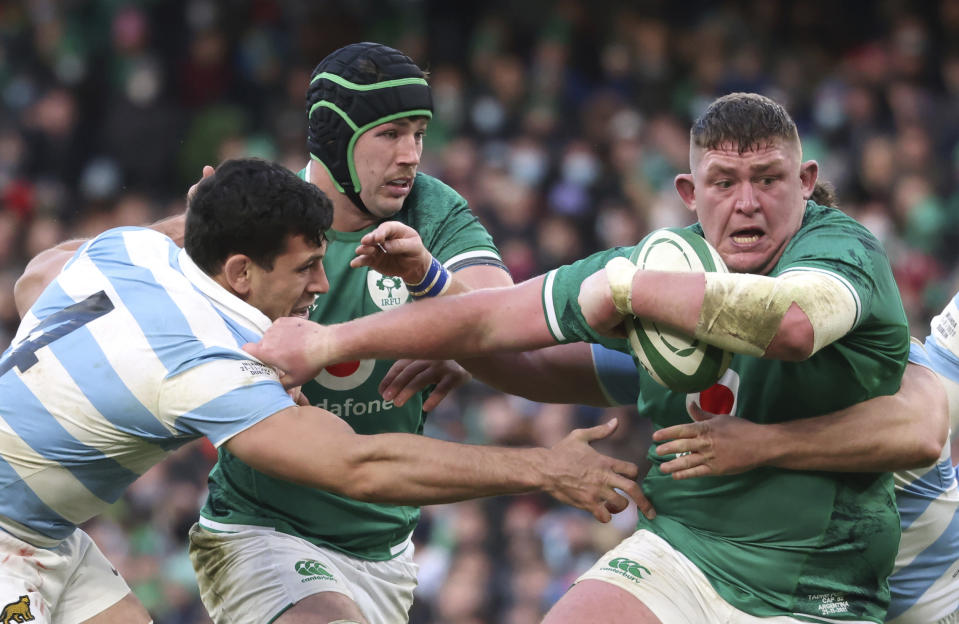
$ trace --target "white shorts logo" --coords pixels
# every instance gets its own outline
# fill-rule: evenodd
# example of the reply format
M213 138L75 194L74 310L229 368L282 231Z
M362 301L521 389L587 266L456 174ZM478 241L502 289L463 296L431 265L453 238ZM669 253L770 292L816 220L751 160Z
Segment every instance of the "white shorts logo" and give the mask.
M370 377L375 365L375 360L359 360L361 361L346 362L326 367L314 380L323 387L334 390L341 391L354 389L364 383Z
M409 297L408 289L402 279L398 277L384 275L370 268L367 273L367 283L370 296L373 302L382 310L389 310L405 303Z

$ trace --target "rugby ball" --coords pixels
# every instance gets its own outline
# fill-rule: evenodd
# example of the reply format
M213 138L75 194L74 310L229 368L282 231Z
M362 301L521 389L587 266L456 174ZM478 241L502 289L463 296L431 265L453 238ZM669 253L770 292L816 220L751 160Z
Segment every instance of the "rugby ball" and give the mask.
M687 335L645 319L627 316L624 322L630 345L640 363L655 381L672 390L685 393L699 392L715 384L727 369L732 358L732 353L705 343ZM729 272L717 251L703 238L691 230L680 228L663 228L651 232L633 250L630 259L639 269L662 271L691 272Z

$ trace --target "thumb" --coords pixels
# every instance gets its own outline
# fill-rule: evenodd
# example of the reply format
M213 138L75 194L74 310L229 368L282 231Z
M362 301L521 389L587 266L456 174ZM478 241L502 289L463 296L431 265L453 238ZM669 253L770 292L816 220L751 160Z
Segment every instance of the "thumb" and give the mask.
M697 403L690 403L687 409L688 413L694 422L701 422L709 420L717 415L703 410Z
M618 425L618 419L613 417L610 421L584 430L584 439L589 442L605 438L612 434L616 429Z
M284 389L288 389L300 386L303 383L293 378L282 370L276 369L279 376L279 381L284 388ZM310 403L307 401L307 406Z
M251 355L260 360L261 351L262 347L258 342L249 342L243 345L242 344L242 349Z

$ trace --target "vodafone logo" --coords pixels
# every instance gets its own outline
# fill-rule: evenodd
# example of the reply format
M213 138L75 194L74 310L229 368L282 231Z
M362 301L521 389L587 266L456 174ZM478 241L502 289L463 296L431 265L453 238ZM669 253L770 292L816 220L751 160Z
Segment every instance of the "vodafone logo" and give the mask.
M370 377L375 365L375 360L359 360L361 361L346 362L327 367L315 378L316 382L325 388L341 391L354 389L362 384Z
M721 378L712 386L698 393L687 394L686 405L697 404L702 410L714 414L729 414L735 416L740 382L740 378L737 372L728 368Z

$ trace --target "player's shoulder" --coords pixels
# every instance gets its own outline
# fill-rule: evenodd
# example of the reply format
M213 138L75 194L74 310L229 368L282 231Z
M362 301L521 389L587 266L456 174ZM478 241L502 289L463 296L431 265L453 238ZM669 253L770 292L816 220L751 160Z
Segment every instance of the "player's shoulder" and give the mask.
M834 234L840 234L844 232L851 234L861 235L879 242L867 227L839 208L819 205L812 201L808 201L799 233L828 230Z
M141 256L147 249L168 248L175 243L167 236L150 228L134 226L124 226L106 230L93 238L80 248L90 255L107 254L117 252L127 255L134 251Z
M822 206L809 201L800 228L789 244L789 251L803 248L815 249L820 253L828 249L839 251L844 255L874 255L885 256L884 248L878 238L864 225L838 208Z
M132 238L145 241L166 241L170 240L166 235L150 228L139 226L122 226L106 230L91 239L91 243L106 241L113 241Z

